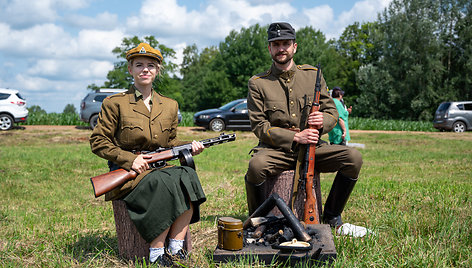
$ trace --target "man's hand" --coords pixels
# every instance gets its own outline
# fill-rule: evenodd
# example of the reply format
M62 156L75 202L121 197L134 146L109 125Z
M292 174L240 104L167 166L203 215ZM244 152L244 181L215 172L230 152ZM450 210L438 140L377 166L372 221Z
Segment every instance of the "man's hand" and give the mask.
M308 117L308 125L317 129L321 129L323 126L323 113L319 111L311 113Z
M133 162L132 167L133 171L134 170L139 174L149 169L149 165L146 161L145 159L153 158L152 157L152 156L144 154L141 154L137 156Z
M194 155L194 156L199 154L203 151L205 147L204 146L201 142L197 141L194 140L192 143L192 155Z
M319 131L316 129L306 129L302 131L295 134L294 139L294 141L300 144L315 144L318 142L319 136Z

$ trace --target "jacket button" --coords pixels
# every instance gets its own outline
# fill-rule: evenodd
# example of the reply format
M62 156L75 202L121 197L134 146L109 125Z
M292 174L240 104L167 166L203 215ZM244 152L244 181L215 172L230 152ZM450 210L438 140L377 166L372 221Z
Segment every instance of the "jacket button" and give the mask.
M294 106L292 105L294 105L294 101L290 101L290 105Z
M294 113L293 112L292 117L296 117L296 114Z

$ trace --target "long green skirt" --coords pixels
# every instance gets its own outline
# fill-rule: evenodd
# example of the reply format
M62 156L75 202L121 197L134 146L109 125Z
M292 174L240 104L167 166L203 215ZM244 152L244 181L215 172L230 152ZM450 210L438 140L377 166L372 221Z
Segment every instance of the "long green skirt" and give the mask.
M126 203L129 214L137 229L141 235L148 243L153 240L173 224L173 223L181 214L190 209L190 201L193 205L193 215L190 223L198 222L200 220L199 205L207 200L195 170L185 166L177 166L153 171L144 177L133 191L123 198Z

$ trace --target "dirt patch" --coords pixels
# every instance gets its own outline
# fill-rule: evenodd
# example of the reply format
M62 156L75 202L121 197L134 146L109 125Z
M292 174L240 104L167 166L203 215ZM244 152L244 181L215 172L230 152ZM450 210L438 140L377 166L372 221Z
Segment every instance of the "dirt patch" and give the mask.
M22 133L22 138L35 137L41 136L53 142L82 142L87 141L92 131L89 127L81 126L48 125L25 125L15 127L13 130L0 132L0 138L5 138L10 139L19 135L16 135ZM425 132L403 131L389 131L367 130L350 130L351 134L373 133L388 134L402 134L425 135L431 136L440 139L472 140L472 132L461 133L445 132ZM185 140L189 137L194 137L197 139L203 139L219 135L216 132L208 131L201 127L178 127L178 136ZM255 138L254 134L249 131L238 131L238 139L250 139ZM233 133L230 130L225 133Z

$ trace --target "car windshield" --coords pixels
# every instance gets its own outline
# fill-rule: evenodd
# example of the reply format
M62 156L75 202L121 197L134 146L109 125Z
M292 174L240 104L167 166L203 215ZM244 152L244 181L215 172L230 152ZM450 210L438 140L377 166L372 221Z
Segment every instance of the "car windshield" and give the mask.
M437 110L438 112L442 112L447 110L449 107L451 103L449 102L444 103L440 104L440 105Z
M242 101L239 100L235 100L235 101L230 102L218 108L218 109L223 110L227 110L231 109L234 105Z

